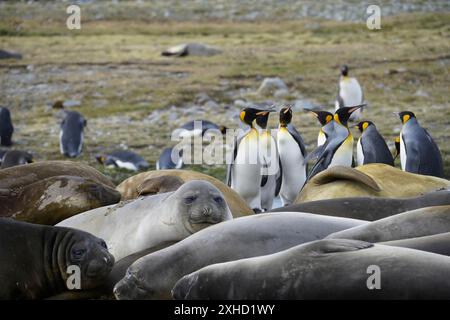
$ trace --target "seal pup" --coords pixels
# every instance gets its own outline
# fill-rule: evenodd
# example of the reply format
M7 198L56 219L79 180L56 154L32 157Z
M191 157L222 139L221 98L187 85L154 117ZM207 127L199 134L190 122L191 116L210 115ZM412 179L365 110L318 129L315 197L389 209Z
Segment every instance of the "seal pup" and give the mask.
M184 275L211 264L268 254L280 251L299 244L323 238L336 230L342 230L368 222L358 220L323 216L311 214L283 212L285 213L265 213L236 219L218 224L205 229L171 246L141 258L131 265L123 279L115 286L114 293L117 299L171 299L170 291L175 283Z
M110 206L98 208L75 216L60 222L58 226L70 227L86 231L104 239L108 245L112 254L118 259L166 241L181 240L202 229L223 221L233 218L222 193L210 183L205 181L193 180L182 185L177 191L144 197Z
M69 277L69 266L78 266L80 271L80 289L85 290L97 287L106 279L114 264L114 258L108 251L104 241L88 233L73 229L39 225L21 222L5 218L0 218L0 282L0 299L14 300L21 299L42 299L62 292L68 289Z
M408 299L450 299L450 257L412 249L373 244L359 240L337 239L315 241L294 247L274 254L211 265L196 271L180 279L172 290L174 299L250 300L308 299L361 299L365 300Z

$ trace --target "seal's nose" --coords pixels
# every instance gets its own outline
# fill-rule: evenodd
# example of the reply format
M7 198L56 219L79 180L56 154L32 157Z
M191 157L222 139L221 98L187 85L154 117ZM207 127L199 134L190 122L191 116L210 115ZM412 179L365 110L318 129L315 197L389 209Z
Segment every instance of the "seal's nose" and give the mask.
M210 216L212 212L212 211L211 207L207 206L206 205L203 209L203 215L208 216Z

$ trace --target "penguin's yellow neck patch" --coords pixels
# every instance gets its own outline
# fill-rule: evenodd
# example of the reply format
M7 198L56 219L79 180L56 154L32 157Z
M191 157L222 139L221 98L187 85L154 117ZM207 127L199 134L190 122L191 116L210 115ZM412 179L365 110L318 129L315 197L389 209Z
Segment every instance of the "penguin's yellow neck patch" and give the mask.
M342 124L339 118L338 114L334 114L334 117L333 117L336 122L342 125Z
M410 118L410 115L404 115L402 119L404 125Z

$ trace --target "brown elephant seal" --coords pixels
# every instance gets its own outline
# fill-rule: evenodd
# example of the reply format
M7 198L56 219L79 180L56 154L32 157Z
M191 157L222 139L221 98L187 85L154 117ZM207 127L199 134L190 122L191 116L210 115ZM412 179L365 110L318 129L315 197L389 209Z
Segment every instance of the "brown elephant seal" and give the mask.
M111 253L118 259L167 241L179 241L204 228L233 218L222 193L213 185L207 181L193 180L184 184L175 191L151 196L147 196L110 206L98 208L72 217L59 223L58 226L71 227L89 232L105 240Z
M420 195L434 191L448 189L450 188L450 181L435 177L409 173L385 164L369 164L354 168L339 166L330 168L314 176L304 187L295 200L294 204L310 201L329 199L352 197L374 197L399 198L416 197Z
M51 177L64 175L65 176L75 176L90 179L95 182L100 183L112 188L116 188L110 179L95 169L89 166L79 162L65 161L44 161L21 166L8 168L0 170L0 192L7 190L17 189L29 184Z
M331 234L326 238L339 239L354 239L371 242L378 242L396 240L419 237L448 232L450 229L450 206L434 206L405 212L346 230Z
M70 176L55 176L24 185L20 188L16 188L0 191L0 217L10 217L22 221L41 224L54 225L63 220L82 212L96 208L117 203L120 201L120 193L113 188L86 178Z
M302 243L320 239L333 232L368 222L358 220L302 213L286 213L268 213L239 218L207 228L171 246L141 258L132 264L128 270L126 276L114 287L114 293L117 299L170 299L170 292L174 284L183 276L210 264L257 256L277 252Z
M401 247L419 250L443 255L450 256L450 232L443 233L427 236L413 238L383 242L378 243L380 244Z
M171 191L175 191L180 185L178 179L174 179L175 176L185 182L192 180L203 180L211 183L223 193L234 218L253 214L254 212L236 192L217 179L202 173L188 170L157 170L155 171L150 171L138 174L125 180L115 188L122 194L122 200L134 199L140 195L146 195Z
M88 290L101 285L108 275L114 263L114 258L108 251L104 241L88 233L73 229L39 225L21 222L6 218L0 218L0 299L42 299L62 292L70 288L67 284L73 284L70 278L73 273L68 267L79 266L80 284L79 290Z
M270 255L210 265L186 276L179 280L173 289L173 298L178 299L248 300L285 299L362 299L366 300L389 299L450 299L450 257L410 249L380 245L356 240L337 239L317 241L301 245ZM378 269L379 281L375 280Z
M403 212L425 207L445 205L450 205L450 191L442 190L425 194L417 197L409 198L392 198L370 197L338 198L305 202L274 209L269 212L279 212L283 211L296 212L306 212L324 215L329 215L371 221L377 220Z

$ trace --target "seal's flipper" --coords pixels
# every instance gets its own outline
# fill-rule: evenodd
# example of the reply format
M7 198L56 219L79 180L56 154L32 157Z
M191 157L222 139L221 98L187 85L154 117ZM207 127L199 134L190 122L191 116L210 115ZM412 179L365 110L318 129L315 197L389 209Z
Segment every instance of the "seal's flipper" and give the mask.
M374 246L374 244L367 242L358 240L342 239L329 240L325 239L327 240L322 240L312 243L313 248L312 249L316 252L320 254L355 251L369 248Z
M182 179L176 176L166 175L154 178L148 179L141 183L137 188L138 196L151 195L159 193L163 193L172 191L176 191L184 182Z
M378 192L382 191L381 187L373 178L366 174L358 170L352 168L341 166L336 166L330 168L325 171L318 174L311 179L311 182L313 182L317 185L323 185L334 181L341 180L347 180L357 182L362 184Z

